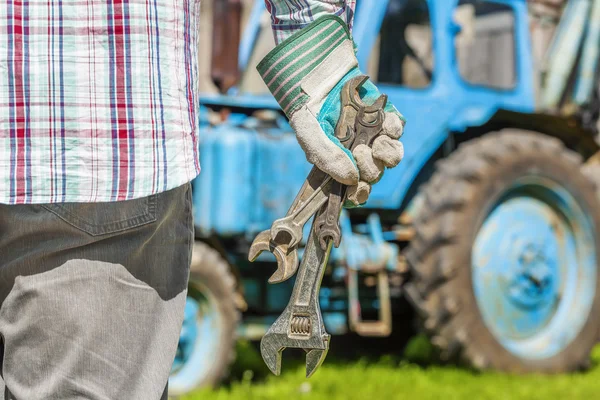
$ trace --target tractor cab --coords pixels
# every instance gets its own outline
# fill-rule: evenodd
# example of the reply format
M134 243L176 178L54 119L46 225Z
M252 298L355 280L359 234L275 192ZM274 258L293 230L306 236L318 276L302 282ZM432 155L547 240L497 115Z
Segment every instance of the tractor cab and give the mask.
M448 138L450 132L464 132L467 128L486 124L501 108L526 113L534 111L532 76L532 60L530 55L527 25L520 22L528 18L526 3L522 1L455 1L445 2L420 0L359 1L354 30L354 36L359 48L358 56L360 63L396 107L404 114L408 121L404 138L406 153L403 165L386 175L382 184L375 186L369 206L378 207L399 207L413 181L426 163ZM400 185L391 183L401 181Z

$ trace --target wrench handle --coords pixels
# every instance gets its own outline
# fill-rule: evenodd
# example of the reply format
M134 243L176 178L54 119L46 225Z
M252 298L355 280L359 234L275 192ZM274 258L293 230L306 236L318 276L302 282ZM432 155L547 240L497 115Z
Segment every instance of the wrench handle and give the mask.
M321 185L328 177L327 175L316 167L313 167L304 182L303 185L297 195L289 209L286 216L292 215L298 208L308 200Z
M337 249L341 245L342 236L339 221L346 192L347 187L339 182L335 181L332 185L325 212L320 214L316 221L316 229L320 245L323 250L326 250L330 240Z
M280 232L287 232L290 236L289 248L296 247L302 240L302 230L307 221L327 202L332 185L332 178L324 174L325 178L315 189L310 191L309 195L305 198L295 200L295 207L292 213L281 219L274 221L270 230L273 241ZM301 195L307 195L307 193L301 193Z
M298 271L290 302L294 307L304 307L309 308L311 305L318 304L318 297L322 279L326 268L331 250L331 240L325 250L320 247L318 235L315 230L315 221L313 224ZM318 217L327 210L323 207L316 216Z

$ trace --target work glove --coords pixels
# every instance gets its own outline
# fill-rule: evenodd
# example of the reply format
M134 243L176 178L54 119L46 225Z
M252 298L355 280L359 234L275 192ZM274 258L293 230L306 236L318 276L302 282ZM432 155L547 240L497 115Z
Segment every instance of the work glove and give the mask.
M351 79L362 74L358 67L354 44L347 26L339 17L327 16L319 19L276 46L259 64L257 70L287 116L308 161L337 181L349 186L348 199L354 206L365 203L371 191L371 185L380 180L385 168L396 167L403 157L404 151L399 139L403 132L405 120L395 107L388 102L385 108L384 134L376 139L371 146L359 145L352 152L344 147L335 135L335 130L341 114L341 94L344 84ZM368 105L372 105L381 93L371 81L367 79L360 91L361 100Z

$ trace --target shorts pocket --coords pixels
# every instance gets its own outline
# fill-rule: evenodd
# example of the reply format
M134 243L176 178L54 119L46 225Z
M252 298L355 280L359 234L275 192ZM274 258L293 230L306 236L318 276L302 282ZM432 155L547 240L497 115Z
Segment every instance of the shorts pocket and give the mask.
M92 203L61 203L45 204L41 206L74 227L87 233L93 236L105 235L130 229L154 222L157 220L157 194L152 196L131 200L116 202Z

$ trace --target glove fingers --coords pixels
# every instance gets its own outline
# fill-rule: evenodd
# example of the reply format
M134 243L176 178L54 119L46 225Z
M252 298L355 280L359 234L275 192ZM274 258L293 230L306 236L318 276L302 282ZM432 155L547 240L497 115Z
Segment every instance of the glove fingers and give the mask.
M390 137L394 139L398 139L402 136L404 128L405 123L404 121L397 112L385 112L385 119L383 123L383 129L385 134Z
M367 201L371 191L371 185L363 181L359 181L358 185L350 186L347 191L347 200L351 202L353 206L357 207L363 204Z
M333 179L346 185L356 185L359 180L359 172L350 152L342 147L338 140L336 143L326 134L318 122L310 112L307 107L303 107L295 113L290 120L290 124L296 133L297 139L305 153L308 161L324 172L330 175Z
M389 136L381 136L374 140L372 151L373 158L381 161L387 168L392 168L398 165L401 161L404 155L404 149L402 144L399 140L390 138Z
M360 180L369 183L378 181L385 170L385 166L383 161L374 158L372 150L369 146L362 144L356 147L353 153L360 175Z

